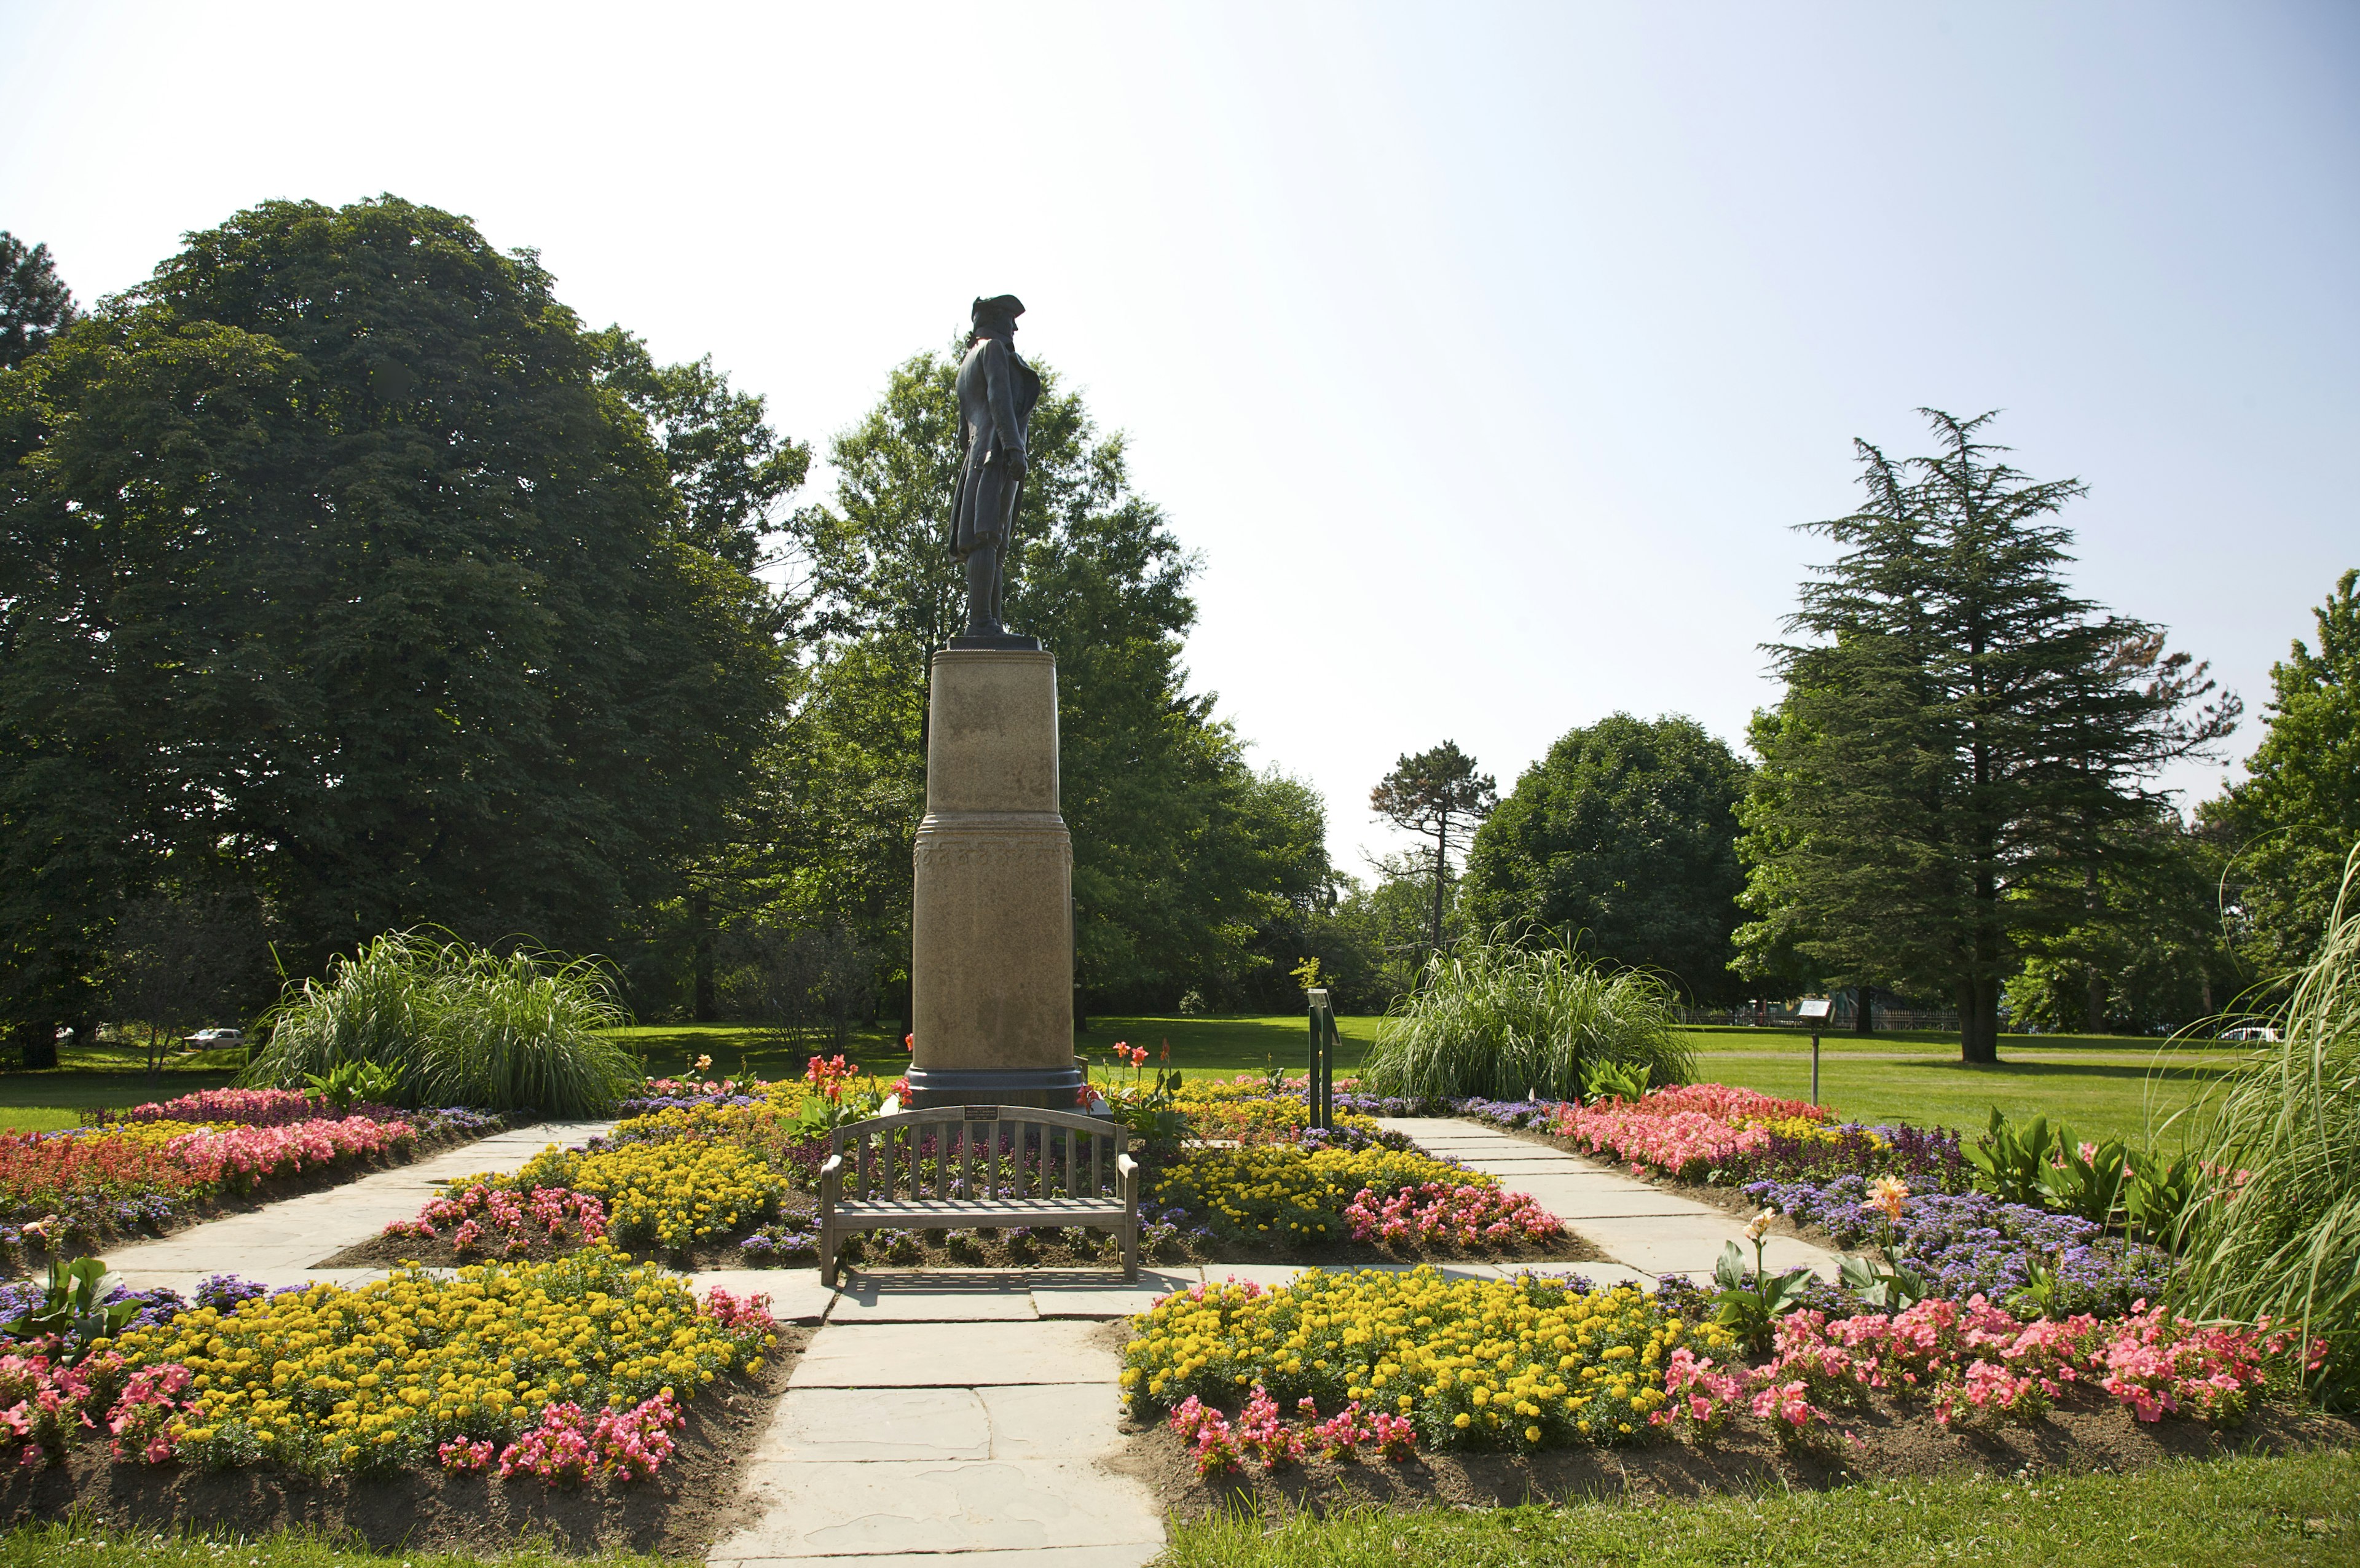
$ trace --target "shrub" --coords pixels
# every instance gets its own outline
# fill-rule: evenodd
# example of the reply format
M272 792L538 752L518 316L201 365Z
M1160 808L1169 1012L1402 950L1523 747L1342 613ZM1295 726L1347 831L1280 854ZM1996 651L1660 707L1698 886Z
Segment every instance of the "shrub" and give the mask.
M1324 1243L1376 1232L1383 1201L1405 1192L1497 1192L1496 1179L1421 1153L1374 1147L1355 1149L1262 1145L1240 1148L1191 1149L1157 1175L1142 1203L1143 1215L1205 1224L1216 1236L1260 1243ZM1484 1224L1531 1209L1528 1202L1484 1214ZM1532 1209L1544 1236L1556 1233L1556 1220ZM1356 1204L1368 1207L1371 1216L1365 1224L1351 1213Z
M1519 946L1500 932L1488 941L1469 940L1430 960L1416 989L1395 1005L1360 1074L1360 1088L1378 1095L1577 1099L1585 1091L1584 1073L1602 1065L1646 1073L1648 1081L1660 1085L1687 1082L1694 1076L1694 1059L1680 1028L1674 995L1661 977L1641 970L1612 970L1560 946Z
M503 956L459 941L438 942L413 931L382 934L352 956L332 958L326 975L294 987L260 1022L269 1040L244 1077L250 1083L296 1088L352 1063L376 1063L394 1074L399 1105L466 1103L505 1111L530 1108L562 1118L604 1113L642 1081L640 1063L624 1045L600 1031L628 1022L602 970L593 963L519 951Z
M2360 1396L2360 848L2351 857L2328 934L2275 1021L2279 1036L2223 1081L2193 1108L2195 1168L2211 1175L2211 1191L2198 1193L2178 1224L2182 1267L2174 1279L2172 1301L2202 1316L2256 1323L2266 1317L2328 1342L2325 1381L2341 1401Z

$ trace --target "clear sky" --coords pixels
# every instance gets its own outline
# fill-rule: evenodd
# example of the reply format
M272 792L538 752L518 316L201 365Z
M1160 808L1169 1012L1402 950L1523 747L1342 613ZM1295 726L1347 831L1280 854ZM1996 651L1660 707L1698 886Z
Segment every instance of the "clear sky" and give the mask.
M1203 561L1189 665L1254 749L1323 790L1341 860L1390 844L1364 800L1396 754L1454 738L1508 786L1561 732L1614 711L1688 713L1732 742L1775 691L1761 653L1821 544L1789 526L1850 508L1853 437L1920 451L1917 406L2006 410L1998 432L2035 476L2080 475L2078 590L2163 625L2259 710L2269 668L2360 549L2350 468L2360 436L2360 5L2282 4L1037 5L32 5L0 0L0 226L47 244L84 301L137 282L190 231L271 196L343 202L384 191L470 214L497 245L535 247L586 322L622 321L668 359L705 354L819 449L876 399L890 365L962 330L971 296L1013 290L1031 306L1019 343L1082 387L1102 424L1129 431L1137 480ZM2195 793L2218 787L2216 765L2173 776Z

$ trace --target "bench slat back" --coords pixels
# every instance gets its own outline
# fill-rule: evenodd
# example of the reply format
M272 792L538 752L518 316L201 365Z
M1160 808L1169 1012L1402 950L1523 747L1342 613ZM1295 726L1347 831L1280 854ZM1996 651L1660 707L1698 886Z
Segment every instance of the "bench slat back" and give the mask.
M929 1196L925 1160L932 1158L931 1197L1046 1200L1055 1197L1095 1198L1106 1192L1114 1156L1127 1149L1126 1130L1108 1118L1016 1105L969 1105L902 1112L839 1127L830 1133L830 1153L847 1159L847 1200L859 1202ZM957 1190L951 1189L951 1166L957 1163Z

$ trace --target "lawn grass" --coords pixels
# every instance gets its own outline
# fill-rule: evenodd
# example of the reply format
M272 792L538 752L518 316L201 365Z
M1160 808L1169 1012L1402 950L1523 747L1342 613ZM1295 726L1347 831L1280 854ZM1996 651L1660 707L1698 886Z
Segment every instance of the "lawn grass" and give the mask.
M1969 1066L1959 1062L1957 1036L1926 1033L1857 1036L1848 1032L1822 1035L1821 1098L1846 1118L1947 1126L1978 1133L1994 1104L2017 1118L2037 1115L2070 1123L2078 1134L2136 1139L2244 1055L2244 1047L2202 1047L2176 1050L2165 1066L2157 1041L2120 1037L2005 1036L1997 1066ZM1102 1073L1111 1046L1119 1040L1148 1049L1156 1062L1168 1040L1171 1063L1191 1078L1261 1073L1270 1066L1299 1072L1307 1053L1307 1023L1303 1018L1283 1015L1235 1017L1093 1017L1076 1047ZM1809 1036L1794 1030L1696 1028L1688 1031L1705 1078L1797 1098L1809 1095ZM641 1047L653 1072L676 1072L696 1053L711 1053L716 1073L744 1069L766 1078L800 1076L817 1042L781 1045L744 1025L643 1027L623 1032ZM869 1071L897 1077L906 1063L896 1024L856 1034L848 1057ZM1382 1020L1372 1017L1339 1018L1338 1076L1358 1069Z
M617 1553L588 1557L568 1556L547 1545L521 1543L513 1551L490 1557L411 1551L383 1554L337 1546L312 1533L279 1531L254 1539L195 1527L179 1534L155 1534L106 1529L71 1515L64 1520L21 1525L0 1535L0 1568L388 1568L396 1563L406 1568L666 1568L663 1558Z
M1785 1565L2067 1563L2077 1568L2306 1568L2352 1563L2360 1552L2360 1455L2343 1450L2297 1455L2179 1462L2135 1472L2036 1479L1961 1477L1638 1504L1617 1500L1491 1509L1354 1510L1278 1521L1247 1517L1175 1524L1162 1568L1325 1568L1341 1563L1486 1568L1533 1563L1601 1564L1619 1568L1781 1568Z

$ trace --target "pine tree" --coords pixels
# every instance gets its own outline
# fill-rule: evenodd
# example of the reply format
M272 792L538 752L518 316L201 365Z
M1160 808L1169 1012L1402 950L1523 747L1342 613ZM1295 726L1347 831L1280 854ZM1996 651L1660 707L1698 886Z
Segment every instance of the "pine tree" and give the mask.
M1371 808L1403 830L1435 839L1431 947L1441 948L1446 893L1453 845L1470 837L1498 804L1494 778L1475 772L1475 760L1448 741L1416 756L1401 755L1394 768L1371 790Z
M1995 1062L2001 991L2027 942L2068 929L2086 913L2091 876L2136 840L2108 830L2145 818L2159 802L2148 781L2168 760L2204 753L2233 727L2241 706L2232 693L2203 702L2214 685L2187 653L2166 653L2162 630L2073 597L2061 580L2071 533L2050 518L2086 488L2077 480L2034 482L1996 457L2005 449L1979 439L1993 414L1963 420L1927 408L1941 450L1899 463L1860 441L1866 504L1852 515L1806 527L1834 540L1845 552L1804 586L1787 630L1814 637L1769 650L1789 690L1753 732L1763 763L1744 807L1749 909L1758 918L1739 941L1758 954L1791 948L1823 964L1829 980L1955 996L1965 1062Z

